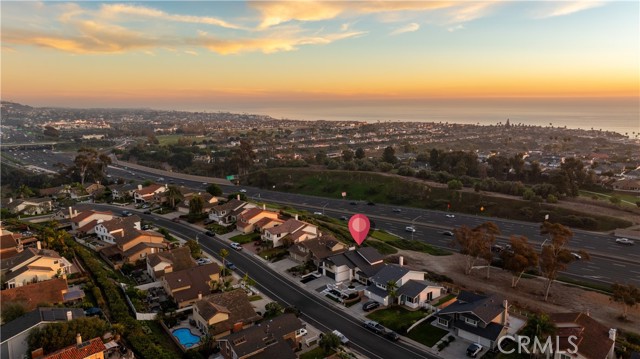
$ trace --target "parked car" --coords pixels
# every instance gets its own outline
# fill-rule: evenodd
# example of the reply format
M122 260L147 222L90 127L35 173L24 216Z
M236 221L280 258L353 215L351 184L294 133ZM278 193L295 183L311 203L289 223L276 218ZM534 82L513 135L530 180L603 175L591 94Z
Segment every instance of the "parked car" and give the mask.
M483 348L480 344L476 343L472 343L467 349L466 352L467 356L474 358L481 352Z
M207 264L212 263L212 260L208 258L200 258L196 260L196 263L199 265L203 265Z
M451 231L445 231L441 233L443 234L441 235L450 236L454 236L454 233Z
M308 333L307 329L303 328L301 328L295 331L297 332L295 333L296 337L299 337L307 335Z
M634 243L634 241L630 239L626 238L617 238L616 241L616 243L626 245L633 245Z
M236 270L237 268L234 264L234 263L227 261L226 264L226 268L228 268L230 270Z
M392 341L397 341L401 338L400 337L396 332L389 330L387 331L386 331L384 335L385 337L386 338Z
M142 213L147 214L151 214L151 211L147 209L148 210L146 210Z
M243 248L239 243L233 242L229 245L232 247L232 248L239 251L243 249Z
M366 204L370 206L375 206L375 203L370 201Z
M122 211L122 216L125 217L132 216L132 213L130 211L126 210L124 211Z
M335 331L331 332L339 338L342 345L346 345L349 343L349 339L337 330L333 330Z
M385 332L385 328L382 325L375 321L369 320L367 320L363 322L363 326L367 329L372 331L376 333L377 334L381 334Z
M176 217L172 219L172 222L178 223L180 222L180 218L178 217Z
M416 232L416 229L412 226L407 226L406 228L405 226L405 231L410 232Z
M378 308L379 306L380 308L380 303L373 301L369 301L365 303L364 303L362 307L363 311L367 312Z
M209 230L205 232L206 235L211 237L215 237L215 233Z
M351 201L350 204L352 205L356 205L359 204L355 201Z

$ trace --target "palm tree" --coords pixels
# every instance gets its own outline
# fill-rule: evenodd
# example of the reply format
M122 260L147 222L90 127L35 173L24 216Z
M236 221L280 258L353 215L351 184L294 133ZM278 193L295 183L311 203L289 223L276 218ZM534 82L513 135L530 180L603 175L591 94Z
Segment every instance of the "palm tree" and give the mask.
M387 283L387 291L388 295L391 299L391 301L390 305L392 306L396 304L397 292L398 287L396 281L390 279Z
M172 208L175 208L176 204L176 201L178 201L183 198L183 196L178 187L174 186L167 186L166 196L170 203Z

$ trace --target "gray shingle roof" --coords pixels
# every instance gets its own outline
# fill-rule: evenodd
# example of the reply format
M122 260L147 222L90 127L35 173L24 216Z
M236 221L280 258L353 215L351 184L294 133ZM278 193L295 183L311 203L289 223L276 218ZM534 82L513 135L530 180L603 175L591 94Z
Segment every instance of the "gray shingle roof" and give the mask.
M6 341L41 322L67 321L67 311L71 312L72 319L80 318L85 316L84 311L79 308L65 308L41 307L27 313L16 319L1 326L0 330L2 333L2 342Z
M416 280L409 280L398 289L398 296L403 295L413 298L419 294L426 288L430 286L437 286L437 285L428 281L420 280L422 281Z
M385 284L390 281L396 282L410 271L405 267L401 267L396 265L386 265L375 274L371 279L375 283Z
M462 290L456 301L438 313L440 315L459 313L471 313L486 323L490 322L499 314L504 310L503 305L504 298L496 294L488 296L483 296L463 291Z

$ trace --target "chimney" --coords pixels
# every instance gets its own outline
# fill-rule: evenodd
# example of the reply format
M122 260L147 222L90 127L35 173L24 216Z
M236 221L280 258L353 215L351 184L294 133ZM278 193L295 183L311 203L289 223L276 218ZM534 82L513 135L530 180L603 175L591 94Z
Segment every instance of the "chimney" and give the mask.
M263 204L263 210L266 210L266 204Z
M141 190L142 189L142 185L140 184L138 184L138 190Z
M610 339L615 342L616 340L616 338L617 330L613 328L612 327L609 331L609 339Z
M298 214L295 214L295 220L298 220Z
M198 300L201 300L202 298L202 293L200 292L198 292Z
M402 267L404 263L404 259L403 256L399 256L399 266Z
M590 317L590 311L588 308L585 314L589 317Z
M66 311L66 317L67 321L69 321L73 320L73 315L72 311L68 310L70 311Z
M39 241L37 241L36 244L37 249L39 250L43 249L41 247L41 242Z
M503 319L502 323L501 324L505 326L508 326L509 322L508 306L508 302L505 298L505 300L503 300L503 306L504 310L502 319Z
M240 194L237 194L237 200L240 200Z
M69 207L68 208L69 214L69 218L72 218L73 216L73 210L71 206Z
M78 345L82 344L82 338L80 333L77 333L76 336L76 345Z
M13 198L10 197L9 199L9 203L12 203L13 202Z

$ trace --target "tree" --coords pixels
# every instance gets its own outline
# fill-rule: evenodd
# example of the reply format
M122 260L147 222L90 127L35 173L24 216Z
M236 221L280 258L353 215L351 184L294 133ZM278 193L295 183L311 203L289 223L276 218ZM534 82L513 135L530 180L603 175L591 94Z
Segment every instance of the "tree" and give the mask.
M256 284L255 280L254 280L250 277L248 272L245 272L245 274L242 279L242 284L243 282L245 286L252 286Z
M325 353L328 353L339 347L341 343L340 339L338 336L331 332L322 335L322 337L319 342L319 346L323 349Z
M612 300L623 305L622 319L625 320L627 319L628 311L629 307L633 308L640 303L640 289L632 284L625 285L617 283L612 284Z
M2 306L1 314L2 322L7 323L16 319L20 317L26 313L26 309L22 303L18 302L8 302Z
M366 155L365 150L362 148L360 147L356 149L355 154L355 158L358 159L364 159Z
M282 313L284 308L277 302L270 302L265 305L265 313L264 318L272 318L277 316L281 314Z
M222 259L223 263L223 267L227 266L225 260L227 256L228 258L229 253L227 249L223 248L219 250L219 255Z
M176 204L176 202L180 201L183 197L183 196L179 188L171 185L167 187L166 196L169 201L171 208L175 208Z
M205 191L213 196L221 196L223 193L222 189L216 184L209 184L206 189L207 190Z
M345 162L352 161L354 157L354 153L353 151L349 149L346 149L342 151L342 157Z
M528 318L526 326L522 330L522 335L528 337L532 346L535 341L535 337L540 342L544 343L548 337L554 335L556 332L557 328L548 315L544 314L535 314ZM533 347L533 354L535 354L536 347Z
M382 157L382 161L389 163L394 164L398 161L395 155L395 151L393 147L392 146L388 146L384 149Z
M454 240L453 245L457 244L460 248L461 254L465 255L465 265L464 270L467 275L475 268L475 264L479 258L489 259L488 265L490 265L490 258L492 257L491 246L495 240L495 234L499 233L498 227L492 222L487 222L473 229L472 229L464 225L459 228L454 230Z
M19 197L22 198L26 198L30 197L34 195L34 193L26 184L22 184L19 188L18 191Z
M204 207L204 201L201 196L196 195L191 198L189 202L189 216L193 218L195 218L200 215L201 215Z
M109 325L102 319L95 317L79 318L66 322L53 323L33 329L29 334L28 340L30 351L40 347L44 349L44 352L53 352L75 343L76 335L79 333L84 340L102 336L105 332L109 330Z
M537 267L538 263L538 257L537 253L526 237L522 236L511 236L510 243L511 248L508 250L503 250L501 254L504 264L504 268L512 273L512 288L516 288L519 281L526 270Z
M392 306L396 304L398 286L395 280L390 280L386 283L387 289L387 293L390 298L391 304L390 302L391 306Z
M449 190L459 190L463 188L463 184L461 181L454 179L453 179L449 181L448 180L447 185Z
M85 181L88 177L95 181L100 181L104 177L107 166L111 164L111 159L108 155L100 153L96 150L91 148L82 148L78 150L78 154L75 158L72 166L68 169L71 173L75 174L79 177L81 185L84 186Z
M567 266L576 260L576 257L566 248L568 241L572 238L573 234L571 230L561 224L545 222L541 225L541 234L550 236L550 243L543 246L540 258L540 267L542 275L547 279L545 294L545 301L547 301L551 285L556 278L559 272L565 270ZM589 255L585 252L580 250L580 254L584 260L589 260Z
M315 162L318 164L325 164L327 157L326 152L322 151L319 151L315 156Z
M188 239L185 244L190 248L191 254L194 258L199 258L202 252L202 250L199 244L196 240L192 239Z

